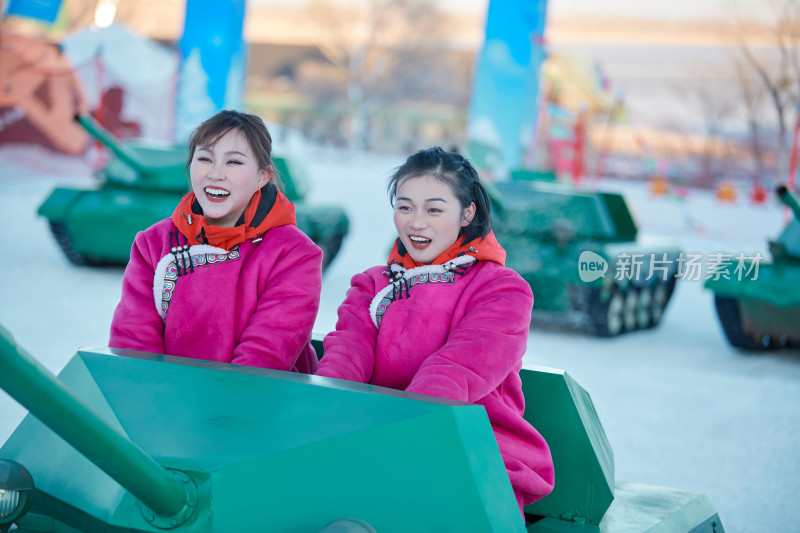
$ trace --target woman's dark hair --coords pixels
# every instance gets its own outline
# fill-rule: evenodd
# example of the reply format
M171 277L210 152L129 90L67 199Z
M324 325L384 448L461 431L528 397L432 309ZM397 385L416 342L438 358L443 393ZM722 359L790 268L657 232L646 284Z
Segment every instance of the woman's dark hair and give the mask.
M465 237L464 242L484 237L492 230L491 209L488 195L480 181L477 172L467 159L459 154L448 152L437 146L416 153L408 157L405 163L399 167L389 179L388 188L391 203L394 207L398 185L407 179L425 176L432 176L449 185L460 204L462 211L474 202L476 208L474 217L467 227L462 228L460 234Z
M222 110L206 120L197 127L190 136L188 158L186 165L187 173L191 164L195 150L199 147L210 147L215 145L218 140L231 130L237 130L244 136L260 169L271 173L273 181L282 189L282 184L273 163L271 155L272 145L272 138L263 120L257 115L231 110Z

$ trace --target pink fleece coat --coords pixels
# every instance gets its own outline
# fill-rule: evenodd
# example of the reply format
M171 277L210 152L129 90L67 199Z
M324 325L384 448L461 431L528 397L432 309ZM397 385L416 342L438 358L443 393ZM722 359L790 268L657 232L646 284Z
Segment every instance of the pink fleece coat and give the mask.
M520 507L542 498L552 490L554 482L553 464L548 446L541 436L522 416L525 407L519 374L527 342L533 299L529 285L514 271L491 261L472 262L472 257L462 256L452 262L473 265L461 276L437 264L405 270L394 264L391 269L403 274L403 278L390 284L380 265L353 277L345 300L339 309L336 330L324 338L324 355L316 375L349 380L477 404L485 407Z
M318 309L321 284L321 250L295 226L288 225L271 228L258 243L248 240L229 251L206 245L191 246L187 251L192 257L193 273L182 254L179 265L188 269L179 276L168 233L178 231L170 219L166 219L137 234L123 280L121 300L113 315L109 346L236 364L313 373L317 360L310 343L311 333Z

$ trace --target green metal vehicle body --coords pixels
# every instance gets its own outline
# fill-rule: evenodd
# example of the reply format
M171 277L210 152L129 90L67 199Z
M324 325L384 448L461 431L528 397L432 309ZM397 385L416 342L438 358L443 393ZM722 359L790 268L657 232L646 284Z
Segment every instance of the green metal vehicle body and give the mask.
M55 239L70 261L77 264L102 265L126 265L136 233L171 215L176 205L189 188L185 167L188 150L185 145L157 146L138 140L121 142L90 117L81 115L75 119L94 137L107 147L113 155L105 167L95 173L98 187L91 189L57 187L38 209L38 213L48 219ZM345 213L340 207L311 205L304 201L308 188L308 180L301 165L297 160L276 156L272 159L283 182L285 195L295 204L298 227L320 246L324 252L323 267L327 266L335 257L348 230L349 222Z
M792 212L792 218L775 241L768 242L772 261L764 264L756 258L746 260L740 265L736 261L725 262L704 285L714 293L716 311L724 333L731 345L746 350L772 349L800 345L800 203L795 195L784 186L779 186L777 196Z
M528 532L533 533L724 532L715 509L703 494L628 483L614 484L614 456L588 394L563 371L540 367L523 369L521 374L527 407L525 416L549 442L557 475L554 492L525 509L528 524L523 522L485 410L480 406L332 379L125 350L82 348L56 378L15 344L9 333L0 327L0 386L30 411L0 450L0 532L15 524L19 532L268 531L295 532Z
M531 286L534 294L534 323L565 323L583 327L588 333L599 336L613 336L626 332L653 327L659 323L675 288L681 249L668 239L639 236L637 224L623 196L617 193L582 190L561 183L549 183L535 178L528 181L517 180L487 184L493 204L493 228L496 236L507 252L507 265L521 274Z

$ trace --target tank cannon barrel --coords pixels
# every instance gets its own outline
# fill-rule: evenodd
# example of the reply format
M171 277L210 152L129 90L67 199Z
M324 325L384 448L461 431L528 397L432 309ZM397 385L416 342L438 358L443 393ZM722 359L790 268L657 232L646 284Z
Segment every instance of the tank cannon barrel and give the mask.
M8 332L0 326L0 387L42 422L154 512L164 517L173 517L184 511L190 499L187 489L139 447L107 424L80 399L67 389L59 380L15 343Z
M90 115L75 115L75 121L81 126L93 137L99 141L113 152L117 157L139 173L145 175L149 175L155 169L146 163L141 156L131 149L120 142L111 132L106 129Z
M800 202L794 193L788 189L785 185L781 185L777 187L776 192L778 196L782 203L789 207L793 212L795 217L800 221Z

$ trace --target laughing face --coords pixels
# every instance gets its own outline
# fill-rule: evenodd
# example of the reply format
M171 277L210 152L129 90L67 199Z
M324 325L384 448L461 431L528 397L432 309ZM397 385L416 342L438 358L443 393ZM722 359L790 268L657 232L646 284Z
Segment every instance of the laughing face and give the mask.
M190 178L193 191L203 210L204 215L210 223L219 227L233 227L244 211L255 193L269 181L270 176L268 172L260 168L245 137L237 130L230 130L217 140L213 146L199 146L195 149L190 166Z
M469 224L475 212L475 203L463 209L450 186L430 174L418 177L402 178L396 190L394 221L399 237L412 258L418 263L430 264L457 240L461 229Z

